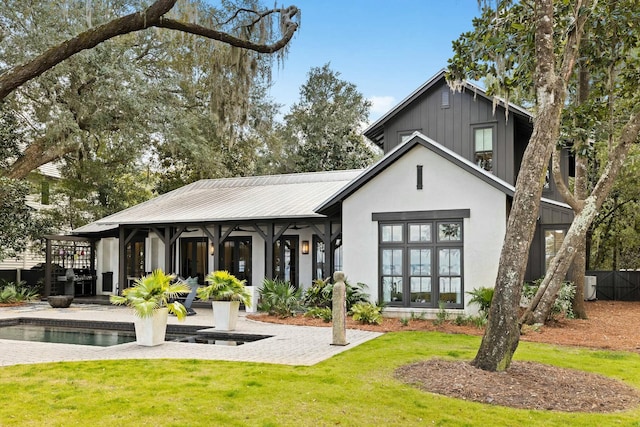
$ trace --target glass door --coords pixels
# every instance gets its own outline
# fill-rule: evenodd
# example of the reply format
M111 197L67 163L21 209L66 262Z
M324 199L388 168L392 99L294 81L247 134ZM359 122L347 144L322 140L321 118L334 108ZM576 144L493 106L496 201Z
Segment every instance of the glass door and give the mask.
M251 287L252 252L252 239L248 236L243 236L239 237L228 237L221 245L221 256L220 263L221 269L229 272L241 280L246 280L246 285Z
M208 259L207 252L208 242L205 237L194 237L190 238L182 238L180 244L180 274L182 278L197 277L200 284L204 284L204 278L208 271Z
M274 244L273 271L274 279L288 282L295 287L298 288L298 244L299 240L298 236L281 236Z

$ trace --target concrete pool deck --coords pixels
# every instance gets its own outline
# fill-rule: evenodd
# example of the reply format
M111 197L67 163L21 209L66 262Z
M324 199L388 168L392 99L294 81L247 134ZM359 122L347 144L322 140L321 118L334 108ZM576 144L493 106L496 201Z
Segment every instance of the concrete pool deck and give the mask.
M267 323L247 319L242 312L234 333L265 335L272 337L238 346L228 346L170 342L154 347L143 347L133 343L128 343L107 347L8 340L0 339L0 366L53 362L116 359L195 359L252 362L294 365L313 365L381 335L380 333L351 329L347 329L347 340L349 344L345 346L336 346L330 345L332 341L332 327L320 327L293 326ZM0 319L25 318L35 318L123 322L133 322L134 316L129 308L91 304L73 304L68 308L51 308L47 302L39 302L17 307L0 307ZM197 315L188 317L183 323L170 315L169 324L179 324L200 326L204 329L211 328L213 324L212 309L196 308Z

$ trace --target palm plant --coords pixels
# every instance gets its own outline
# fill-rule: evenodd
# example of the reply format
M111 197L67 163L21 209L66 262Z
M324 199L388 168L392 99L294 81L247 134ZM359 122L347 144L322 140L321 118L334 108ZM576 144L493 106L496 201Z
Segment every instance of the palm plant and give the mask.
M24 281L15 283L13 282L3 282L0 285L0 303L7 304L15 304L35 300L39 295L36 291L27 287Z
M494 293L494 289L492 288L481 287L473 290L474 291L467 292L471 297L468 304L477 304L479 307L479 311L482 316L486 318L488 315Z
M260 311L266 311L272 315L276 315L283 318L292 316L295 310L299 308L300 302L301 291L293 286L288 282L276 280L265 279L260 290L261 301Z
M180 294L188 293L192 290L186 283L179 281L174 283L175 275L167 275L160 269L156 269L150 274L136 280L133 286L124 290L121 296L110 296L110 303L117 305L125 305L132 308L137 316L144 318L153 316L156 310L164 307L168 308L169 313L176 315L179 320L183 320L187 314L187 310L180 302L174 301Z
M323 280L319 279L314 280L312 286L305 291L303 298L303 303L308 307L326 307L330 308L332 305L333 285L328 278ZM346 306L348 311L351 311L352 306L359 302L369 302L369 297L366 291L367 285L359 282L354 285L352 285L345 281L346 295Z
M204 280L210 285L202 288L199 288L197 292L198 298L205 300L211 299L215 301L238 301L247 306L251 306L251 296L245 285L245 281L237 278L227 271L222 270L209 273Z

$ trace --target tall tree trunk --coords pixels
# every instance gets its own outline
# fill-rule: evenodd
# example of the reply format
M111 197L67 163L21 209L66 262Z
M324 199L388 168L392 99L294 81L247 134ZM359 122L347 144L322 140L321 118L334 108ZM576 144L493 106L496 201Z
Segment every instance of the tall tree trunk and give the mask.
M526 149L517 179L515 192L502 249L492 304L490 308L487 326L479 349L472 364L481 369L491 371L503 371L509 367L514 353L519 343L520 331L518 320L518 310L529 251L537 223L539 205L551 152L559 134L561 110L564 102L568 78L572 72L583 24L579 22L574 31L570 34L565 54L561 76L556 75L553 32L554 18L552 0L537 0L535 4L535 29L536 67L534 75L538 113L534 120L533 133Z
M586 267L587 248L586 241L586 232L577 245L578 250L571 268L571 276L576 288L572 304L573 313L576 318L583 319L587 319L587 315L584 300L584 287ZM582 146L575 150L575 170L574 195L577 200L585 200L588 195L588 173L587 169L588 163L583 147L590 145L588 140L580 141ZM580 106L587 101L589 94L589 72L585 66L581 66L579 76L578 97L577 101Z
M547 273L536 294L531 304L520 319L521 323L544 323L548 317L564 278L573 259L585 237L588 230L599 209L613 187L615 180L623 165L627 154L632 144L637 141L640 131L640 111L627 122L622 131L619 142L610 153L608 162L602 174L590 196L586 199L582 208L576 216L558 252L552 261Z

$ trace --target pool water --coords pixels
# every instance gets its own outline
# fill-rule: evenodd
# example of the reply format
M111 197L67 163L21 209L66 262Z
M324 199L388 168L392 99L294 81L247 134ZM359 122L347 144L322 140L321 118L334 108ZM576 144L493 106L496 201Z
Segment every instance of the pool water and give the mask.
M127 331L115 330L87 330L76 328L56 326L50 326L26 324L15 325L0 327L0 339L71 344L98 346L106 347L135 341L135 333Z

